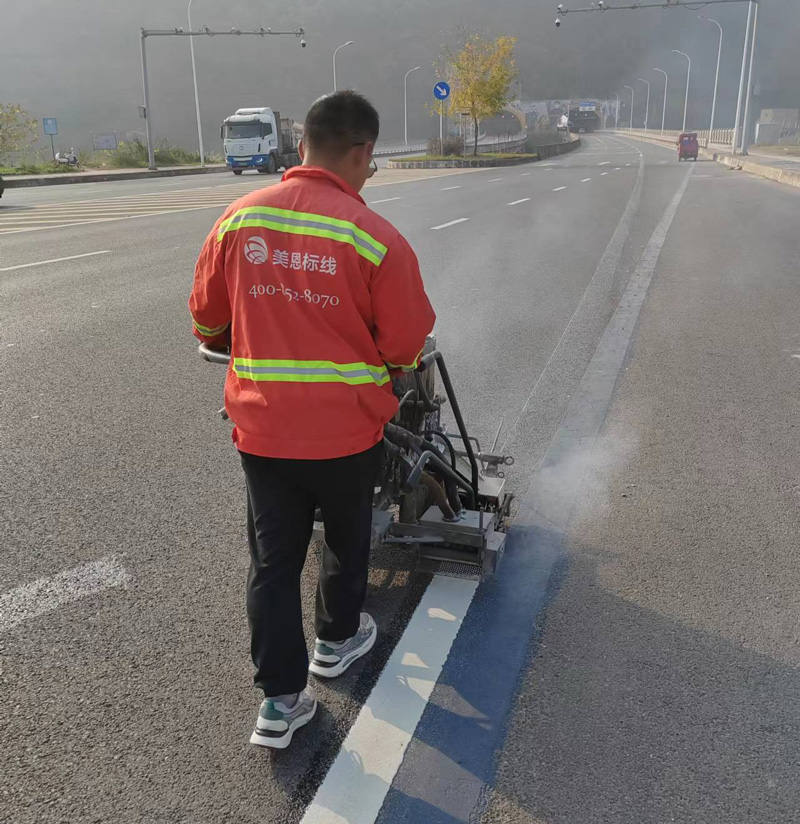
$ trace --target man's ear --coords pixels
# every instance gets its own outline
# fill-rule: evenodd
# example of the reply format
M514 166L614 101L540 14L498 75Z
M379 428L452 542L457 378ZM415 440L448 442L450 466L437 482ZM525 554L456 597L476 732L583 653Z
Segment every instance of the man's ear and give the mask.
M303 139L301 138L298 144L298 153L302 163L305 159L305 147Z

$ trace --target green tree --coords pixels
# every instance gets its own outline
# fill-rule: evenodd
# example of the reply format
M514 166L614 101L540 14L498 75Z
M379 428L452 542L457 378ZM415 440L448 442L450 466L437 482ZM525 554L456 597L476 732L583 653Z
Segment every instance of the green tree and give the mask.
M458 117L463 113L470 115L474 129L473 155L477 155L478 141L478 125L480 120L492 117L499 113L510 100L510 87L517 74L514 58L514 49L516 38L505 36L492 40L473 32L464 32L460 46L456 50L444 45L438 68L448 79L451 86L451 95L449 99L449 115Z
M0 103L0 161L12 154L26 149L36 138L38 133L38 120L29 117L28 112L16 104L6 104Z

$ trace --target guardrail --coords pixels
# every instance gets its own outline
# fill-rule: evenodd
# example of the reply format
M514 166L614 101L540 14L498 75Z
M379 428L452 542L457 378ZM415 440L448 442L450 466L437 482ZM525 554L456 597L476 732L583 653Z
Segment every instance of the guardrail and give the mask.
M695 131L698 136L698 141L704 145L708 145L731 146L733 139L734 129L716 129L710 132L709 130L696 130L688 129L685 131ZM681 130L666 130L662 132L660 129L616 129L621 133L628 133L641 136L672 143L676 143L678 136L684 132Z
M519 137L509 140L503 141L483 142L478 144L478 153L512 153L517 152L523 149L527 141L527 133Z
M426 149L426 144L420 144L416 145L383 147L376 147L373 153L374 157L382 157L401 154L424 152Z

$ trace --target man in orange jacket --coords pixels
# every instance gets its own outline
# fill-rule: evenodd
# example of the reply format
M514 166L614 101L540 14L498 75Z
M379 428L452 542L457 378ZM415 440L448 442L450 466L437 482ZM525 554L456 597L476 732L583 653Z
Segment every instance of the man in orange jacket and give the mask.
M365 98L350 90L320 98L307 114L300 150L303 165L287 171L280 184L253 192L234 202L215 225L199 256L189 305L196 337L214 347L231 347L231 365L226 378L225 403L246 477L248 534L251 559L247 598L256 686L265 694L250 743L277 748L287 747L295 730L312 719L318 703L306 680L309 669L316 677L335 678L373 647L377 631L373 618L361 611L366 593L373 493L381 462L383 427L397 411L389 370L413 370L436 317L423 288L417 258L397 229L368 208L358 193L376 169L372 155L379 131L379 114ZM300 580L317 506L323 513L325 539L316 598L316 643L310 666L302 625Z

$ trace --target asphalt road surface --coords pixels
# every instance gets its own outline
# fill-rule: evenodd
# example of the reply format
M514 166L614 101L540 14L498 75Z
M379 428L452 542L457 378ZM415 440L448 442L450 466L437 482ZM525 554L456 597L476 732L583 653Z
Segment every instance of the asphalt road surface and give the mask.
M508 477L520 503L499 574L481 585L420 574L413 551L382 550L374 555L368 603L381 631L375 651L338 681L318 686L320 713L283 754L247 744L259 699L252 689L244 601L246 562L243 482L226 424L218 420L223 373L197 357L185 307L196 253L215 219L230 200L276 178L219 175L8 191L0 203L0 455L0 658L0 821L215 824L222 822L559 824L697 822L776 824L800 819L800 586L798 446L800 192L707 162L678 165L673 150L600 133L571 155L528 166L486 170L380 171L363 193L368 203L398 226L416 250L438 318L436 331L471 432L515 455ZM310 551L303 596L311 606L317 559ZM444 615L451 635L427 630Z

